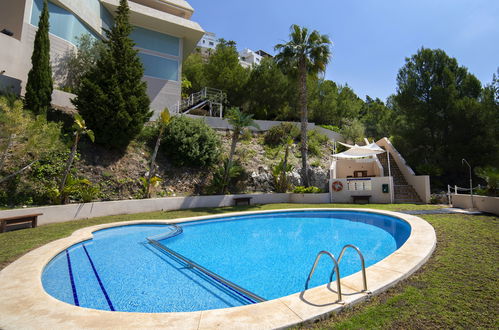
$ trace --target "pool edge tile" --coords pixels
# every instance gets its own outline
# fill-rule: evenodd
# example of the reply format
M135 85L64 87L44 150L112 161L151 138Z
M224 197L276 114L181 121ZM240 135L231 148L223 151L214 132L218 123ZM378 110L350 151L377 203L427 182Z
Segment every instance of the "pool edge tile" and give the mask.
M229 213L182 219L127 221L93 226L77 230L69 237L59 239L29 252L6 267L0 273L0 329L29 328L153 328L164 327L173 328L177 327L192 329L213 327L230 327L234 323L233 317L240 312L239 319L249 323L239 325L245 328L279 328L295 325L308 320L306 316L317 319L331 312L314 315L306 315L307 306L297 307L289 306L285 301L293 301L293 295L258 304L218 310L176 313L138 313L110 312L77 307L55 299L44 291L41 278L45 265L59 253L72 245L92 238L92 233L98 230L117 226L148 223L165 224L239 215L245 215L275 212L276 210ZM311 208L309 209L295 209L277 210L279 212L303 210L307 211L322 210L347 210L390 215L402 219L411 225L411 235L398 254L392 254L379 263L367 268L368 289L375 293L379 293L411 275L431 257L436 245L436 236L433 227L419 217L388 211L364 209ZM360 271L341 280L343 289L361 289L362 280ZM419 258L419 262L412 262L407 266L411 271L404 273L391 269L399 256ZM357 299L344 297L352 305L365 299L365 294L359 295ZM276 313L270 315L263 307L274 304ZM418 250L422 246L426 247L423 252L410 253ZM329 299L327 295L318 299Z

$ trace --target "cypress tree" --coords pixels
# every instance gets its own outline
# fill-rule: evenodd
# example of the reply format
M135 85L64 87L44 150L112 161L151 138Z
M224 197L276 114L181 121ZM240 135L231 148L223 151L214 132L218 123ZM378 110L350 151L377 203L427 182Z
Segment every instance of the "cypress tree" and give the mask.
M49 21L48 2L44 0L43 7L40 17L37 31L35 36L33 53L31 58L32 66L31 70L29 71L24 103L26 108L38 115L45 115L51 106L51 97L53 89L52 71L50 61Z
M147 85L141 80L144 72L143 67L133 43L129 36L132 31L132 27L129 22L129 8L126 0L120 0L114 24L110 31L105 30L106 36L105 45L95 67L90 70L83 78L80 86L76 92L77 96L73 102L89 127L95 134L96 143L112 149L124 150L135 136L139 134L144 124L152 114L149 109L150 101L146 93Z

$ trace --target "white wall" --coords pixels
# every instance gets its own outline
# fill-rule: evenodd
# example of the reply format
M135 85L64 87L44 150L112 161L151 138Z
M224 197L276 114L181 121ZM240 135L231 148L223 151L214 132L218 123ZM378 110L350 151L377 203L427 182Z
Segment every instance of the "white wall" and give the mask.
M352 203L353 201L352 196L370 196L370 203L378 203L382 204L386 203L390 203L390 193L382 193L382 184L390 184L391 177L374 177L370 178L371 182L371 190L363 190L349 191L347 183L348 180L353 180L355 179L337 178L333 178L329 180L330 193L331 203ZM332 183L336 181L340 181L343 185L343 190L336 192L331 188Z
M353 176L355 171L367 171L367 176L378 176L380 175L378 167L377 168L375 159L340 159L336 160L336 170L335 177L341 178L345 178L348 176Z
M486 196L474 195L473 198L473 207L483 212L491 213L499 215L499 197L490 197ZM467 194L452 194L452 204L454 207L465 208L472 208L471 196Z
M0 211L0 218L12 216L23 215L37 213L44 213L38 219L39 225L104 216L150 212L168 210L174 210L207 207L213 207L230 206L234 205L234 198L239 197L252 197L251 204L297 203L310 203L314 204L325 203L329 203L329 193L313 194L271 193L269 194L220 195L207 196L173 197L149 199L137 200L129 200L75 204L39 207L19 209L7 210Z
M215 129L231 129L232 127L226 119L215 117L200 116L187 114L185 115L194 118L203 119L209 126ZM344 141L343 137L339 133L317 126L313 123L308 123L307 130L318 130L322 134L326 135L332 140L340 141ZM258 120L254 120L259 126L260 129L250 127L251 130L256 131L268 131L272 127L273 127L285 122L283 121L276 121ZM294 123L299 127L300 123L298 121Z

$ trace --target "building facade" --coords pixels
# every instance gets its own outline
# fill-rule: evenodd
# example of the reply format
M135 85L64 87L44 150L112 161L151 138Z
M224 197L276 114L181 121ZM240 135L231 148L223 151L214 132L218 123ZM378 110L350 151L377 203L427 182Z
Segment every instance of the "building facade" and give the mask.
M190 20L194 10L185 0L129 0L130 14L130 22L134 27L131 37L134 41L145 70L143 79L147 82L149 96L151 100L151 107L157 114L166 107L172 107L180 101L182 61L194 50L204 31L197 23ZM16 92L23 95L28 73L31 67L31 57L34 39L44 0L3 0L3 7L0 11L0 70L0 87L12 86ZM79 37L85 33L97 38L104 39L104 30L112 27L114 14L119 4L119 0L49 0L49 13L52 72L57 72L61 59L67 52L75 49ZM53 102L55 106L70 106L69 94L54 89Z
M239 59L241 66L245 67L246 68L251 68L260 64L263 58L264 57L260 55L256 52L250 49L246 48L239 52Z
M215 33L211 32L206 32L198 43L196 47L210 49L214 51L219 43Z
M197 50L204 60L207 61L209 57L210 56L215 52L216 48L219 43L215 33L211 32L206 32L198 43L197 46Z

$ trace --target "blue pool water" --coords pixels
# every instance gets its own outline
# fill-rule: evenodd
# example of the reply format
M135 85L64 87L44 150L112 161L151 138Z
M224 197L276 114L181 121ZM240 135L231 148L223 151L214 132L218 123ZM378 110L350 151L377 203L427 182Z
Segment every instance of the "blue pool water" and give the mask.
M401 246L410 235L410 226L404 221L388 216L356 211L292 211L219 218L215 220L181 223L182 232L177 236L166 239L158 239L159 243L202 266L210 271L267 300L273 299L302 291L309 271L318 252L325 249L337 256L345 244L353 244L363 252L367 267L385 258ZM42 283L47 292L58 299L74 305L96 309L135 312L169 312L192 311L232 307L251 303L249 299L175 257L150 244L146 238L171 232L173 228L169 225L144 224L115 227L94 232L93 239L76 244L56 256L46 267L42 276ZM360 262L357 253L351 249L346 252L340 265L341 276L345 277L360 270ZM322 257L309 287L313 287L327 283L332 267L332 261Z

